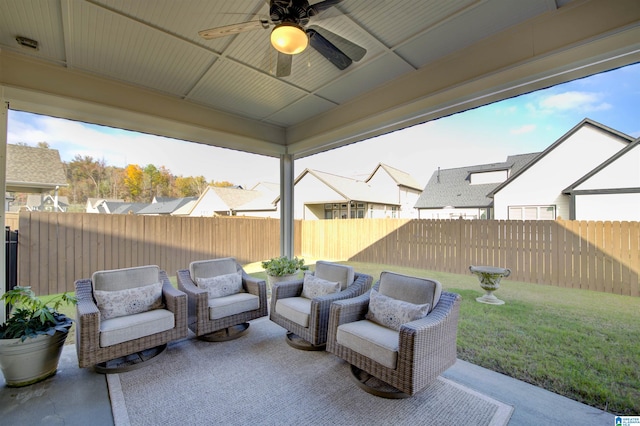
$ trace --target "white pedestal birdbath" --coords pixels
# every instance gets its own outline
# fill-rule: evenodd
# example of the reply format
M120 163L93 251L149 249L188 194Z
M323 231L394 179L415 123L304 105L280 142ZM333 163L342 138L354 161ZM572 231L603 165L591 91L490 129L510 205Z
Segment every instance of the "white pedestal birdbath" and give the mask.
M500 280L504 277L508 277L511 273L510 269L497 267L483 266L475 266L471 265L469 269L471 273L477 276L480 282L480 286L486 291L486 294L480 297L476 298L476 301L487 304L500 305L506 303L498 298L492 293L500 288Z

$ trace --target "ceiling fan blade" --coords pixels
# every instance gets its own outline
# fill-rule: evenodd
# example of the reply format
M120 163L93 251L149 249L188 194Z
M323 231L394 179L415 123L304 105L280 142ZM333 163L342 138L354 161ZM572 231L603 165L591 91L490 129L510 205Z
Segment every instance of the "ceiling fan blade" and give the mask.
M307 32L309 39L310 45L339 69L342 70L346 69L352 62L352 60L333 44L314 29L308 29Z
M313 30L320 34L327 40L341 51L353 61L357 62L363 58L368 50L326 29L314 25L309 27L308 30Z
M252 31L258 29L265 29L269 28L269 22L265 20L257 20L255 21L251 21L235 24L204 30L198 32L199 36L207 40L219 38L244 32Z
M276 66L276 77L286 77L291 75L292 61L293 55L284 54L283 52L278 52Z
M318 14L340 3L343 0L325 0L309 6L308 13L310 17Z

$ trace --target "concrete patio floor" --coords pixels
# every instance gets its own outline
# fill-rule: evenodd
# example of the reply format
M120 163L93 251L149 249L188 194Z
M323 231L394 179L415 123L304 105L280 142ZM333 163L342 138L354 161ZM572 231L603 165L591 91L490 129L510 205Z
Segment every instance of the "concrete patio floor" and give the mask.
M0 423L14 426L44 424L50 425L83 426L90 425L94 426L113 425L113 419L105 375L95 373L92 369L80 369L77 365L77 359L74 345L69 345L64 348L58 371L56 375L40 383L21 388L10 388L5 386L4 378L0 378ZM594 408L509 377L458 359L455 365L442 374L442 376L510 405L515 407L509 425L562 425L573 424L587 426L615 425L614 415ZM354 392L361 391L354 383Z

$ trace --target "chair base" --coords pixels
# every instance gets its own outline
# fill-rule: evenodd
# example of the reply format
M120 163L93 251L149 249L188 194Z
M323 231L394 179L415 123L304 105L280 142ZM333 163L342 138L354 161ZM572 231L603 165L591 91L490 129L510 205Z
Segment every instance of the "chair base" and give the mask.
M403 392L380 380L374 377L368 373L352 365L350 367L352 375L352 378L359 387L368 393L379 397L391 399L401 399L410 397L410 395Z
M314 345L295 334L291 332L287 332L286 337L286 342L292 347L300 350L313 351L321 351L326 349L326 344Z
M240 324L236 325L210 333L204 335L198 336L198 339L210 342L221 342L233 340L238 338L245 334L251 324L247 322Z
M159 346L141 351L135 353L97 364L94 366L94 370L98 373L105 374L112 374L132 371L147 365L159 359L167 348L167 343Z

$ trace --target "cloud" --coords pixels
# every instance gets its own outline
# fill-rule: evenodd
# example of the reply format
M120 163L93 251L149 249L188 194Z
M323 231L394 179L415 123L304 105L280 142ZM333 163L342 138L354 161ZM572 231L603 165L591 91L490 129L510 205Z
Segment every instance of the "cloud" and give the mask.
M538 103L537 107L543 111L550 113L558 111L572 111L589 112L607 110L612 108L612 105L602 100L603 96L601 93L589 92L569 91L563 93L555 94L542 98Z
M274 158L152 135L44 116L17 113L12 111L8 121L8 143L14 144L22 142L34 147L41 141L49 142L50 148L59 150L62 161L70 161L77 155L101 159L108 165L124 167L128 164L166 166L174 175L191 176L205 176L206 180L227 181L249 187L261 181L279 182L279 160Z
M513 135L518 135L532 132L536 130L536 125L532 124L527 124L517 128L513 128L508 132Z

